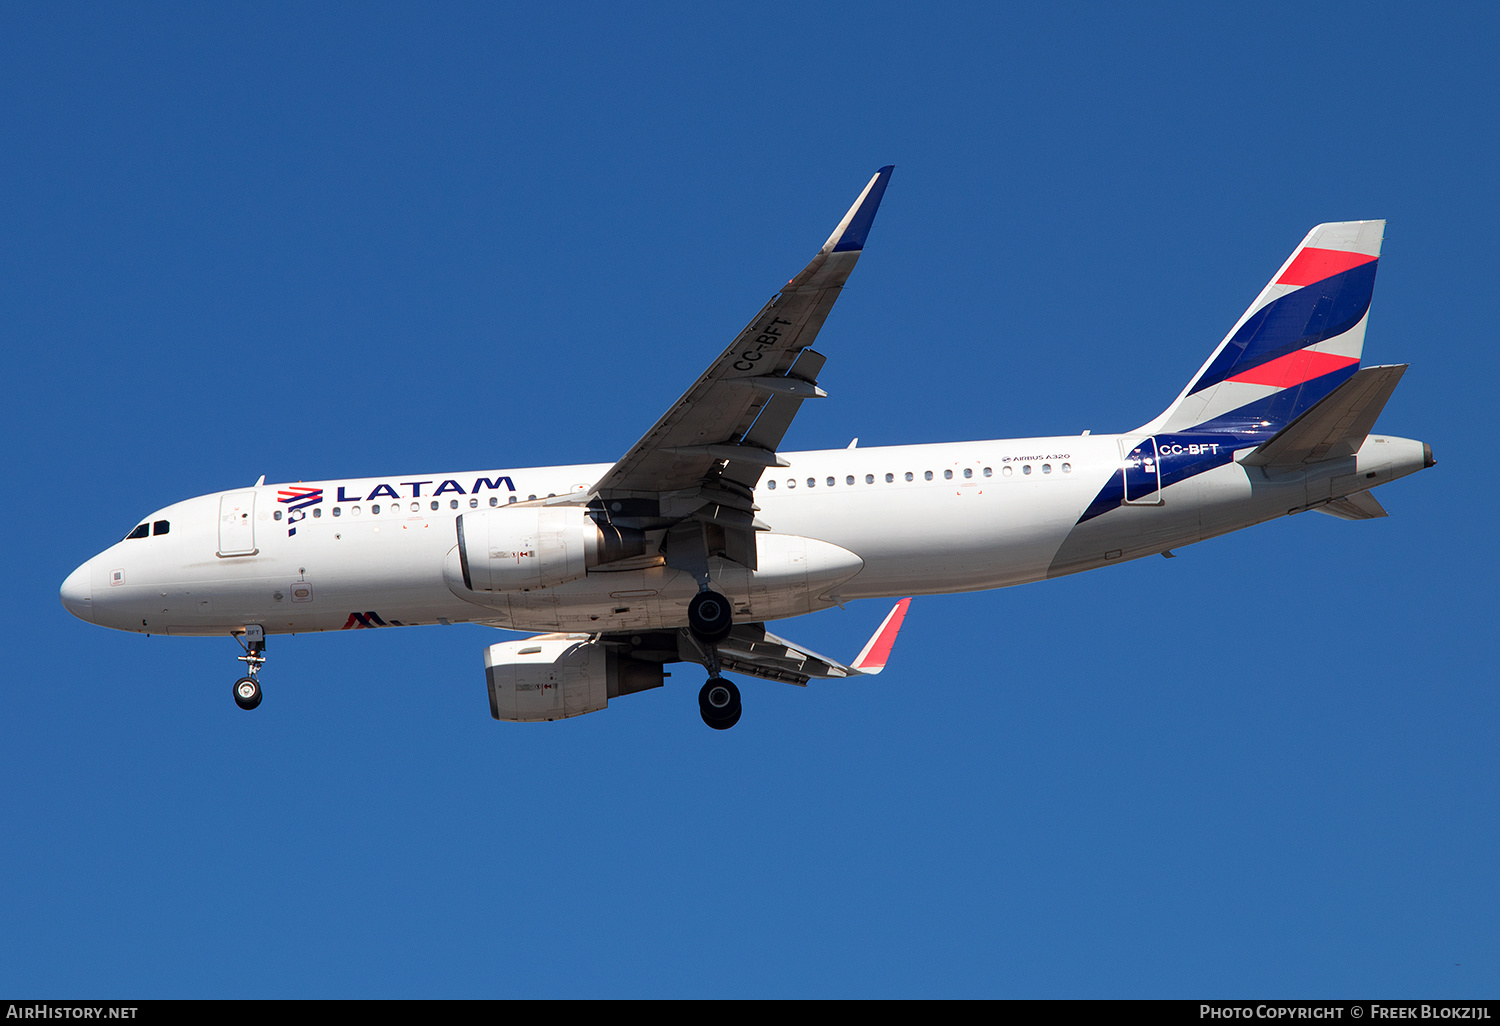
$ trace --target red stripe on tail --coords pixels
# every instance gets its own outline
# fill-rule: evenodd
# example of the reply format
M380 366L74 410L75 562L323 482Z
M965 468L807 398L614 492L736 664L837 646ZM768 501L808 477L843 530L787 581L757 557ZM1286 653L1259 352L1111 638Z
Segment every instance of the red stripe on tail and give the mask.
M1311 284L1378 259L1377 257L1361 253L1312 247L1304 247L1275 283L1302 286Z
M1300 350L1257 366L1228 378L1227 381L1271 386L1281 388L1290 387L1358 363L1358 358L1322 353L1310 350Z

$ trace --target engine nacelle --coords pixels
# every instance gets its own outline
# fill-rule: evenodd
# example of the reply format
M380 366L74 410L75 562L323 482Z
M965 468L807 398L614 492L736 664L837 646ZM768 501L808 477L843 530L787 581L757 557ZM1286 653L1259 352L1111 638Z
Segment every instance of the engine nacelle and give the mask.
M632 658L584 634L551 634L488 646L484 655L492 718L513 722L547 721L576 716L606 708L610 698L662 686L665 675L662 663Z
M464 585L469 591L484 592L528 591L561 585L584 576L588 567L644 552L644 534L612 528L602 531L582 508L576 506L503 508L465 513L457 519L458 554Z

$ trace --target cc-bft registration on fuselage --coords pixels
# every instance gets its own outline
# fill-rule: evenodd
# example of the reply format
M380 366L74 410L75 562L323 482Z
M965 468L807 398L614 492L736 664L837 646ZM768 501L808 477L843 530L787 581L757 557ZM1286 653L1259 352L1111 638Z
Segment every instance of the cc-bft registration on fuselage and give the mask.
M635 445L615 464L495 469L250 487L190 499L162 509L66 578L62 603L81 619L122 630L171 635L232 635L248 670L233 689L241 707L258 706L266 635L466 621L543 634L489 646L484 654L491 715L510 721L553 720L603 709L610 699L663 685L668 662L699 663L709 672L698 699L704 722L722 730L739 720L742 698L726 672L795 684L881 672L911 599L899 601L860 653L846 664L771 634L765 623L858 599L989 589L1035 581L1151 555L1307 509L1354 521L1386 515L1369 489L1434 464L1427 444L1370 432L1406 366L1360 366L1384 221L1319 224L1304 238L1166 411L1132 432L787 453L781 443L801 403L826 395L816 384L826 358L810 347L863 249L892 169L877 171L823 247Z

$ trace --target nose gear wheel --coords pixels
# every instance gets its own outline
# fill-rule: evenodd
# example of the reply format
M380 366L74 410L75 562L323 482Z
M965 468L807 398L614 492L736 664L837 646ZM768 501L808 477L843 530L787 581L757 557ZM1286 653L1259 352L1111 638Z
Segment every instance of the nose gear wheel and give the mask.
M263 695L260 686L255 678L247 676L239 679L234 686L234 696L236 704L242 709L249 711L255 709L261 703Z

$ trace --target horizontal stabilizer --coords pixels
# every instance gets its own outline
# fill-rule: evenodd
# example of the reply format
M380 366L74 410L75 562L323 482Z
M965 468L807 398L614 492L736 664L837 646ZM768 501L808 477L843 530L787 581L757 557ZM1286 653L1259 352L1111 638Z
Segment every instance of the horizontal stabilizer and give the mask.
M1392 365L1362 368L1326 397L1240 461L1244 465L1264 467L1269 470L1288 470L1305 465L1352 455L1358 452L1408 365Z
M1367 491L1361 491L1332 501L1322 506L1315 507L1317 511L1345 520L1362 520L1383 518L1389 515L1376 498Z

